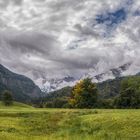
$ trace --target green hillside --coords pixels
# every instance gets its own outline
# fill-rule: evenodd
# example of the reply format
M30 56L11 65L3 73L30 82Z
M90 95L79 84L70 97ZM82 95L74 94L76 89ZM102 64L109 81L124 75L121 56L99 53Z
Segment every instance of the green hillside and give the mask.
M0 109L13 109L22 108L20 109L25 108L29 108L30 109L34 107L21 103L17 102L13 102L13 105L9 106L5 106L0 100Z

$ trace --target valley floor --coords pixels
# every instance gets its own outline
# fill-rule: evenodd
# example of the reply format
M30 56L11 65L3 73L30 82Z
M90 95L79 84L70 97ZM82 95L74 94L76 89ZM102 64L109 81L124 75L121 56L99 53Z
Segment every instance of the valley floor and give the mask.
M6 108L0 107L0 140L140 140L140 110L93 110L84 110L60 109L39 109L24 107L18 107Z

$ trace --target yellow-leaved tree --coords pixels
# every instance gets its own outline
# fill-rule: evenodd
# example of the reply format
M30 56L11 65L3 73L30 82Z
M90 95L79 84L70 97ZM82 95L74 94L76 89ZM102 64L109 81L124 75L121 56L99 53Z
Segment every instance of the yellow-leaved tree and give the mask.
M97 89L95 84L93 83L91 78L88 78L84 79L78 82L74 87L72 91L70 100L69 101L70 106L74 108L92 108L96 107L97 103Z

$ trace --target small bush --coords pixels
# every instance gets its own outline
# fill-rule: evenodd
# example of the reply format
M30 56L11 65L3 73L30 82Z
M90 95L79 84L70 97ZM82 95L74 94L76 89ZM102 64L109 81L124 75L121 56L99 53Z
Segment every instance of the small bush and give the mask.
M3 102L5 106L9 106L13 104L13 100L12 93L9 91L4 91L3 94L3 99L2 97L3 101Z

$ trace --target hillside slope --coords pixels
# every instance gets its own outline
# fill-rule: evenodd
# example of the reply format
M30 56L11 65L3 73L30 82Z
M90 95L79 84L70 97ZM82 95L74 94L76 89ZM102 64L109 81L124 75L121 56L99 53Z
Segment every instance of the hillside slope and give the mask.
M127 78L131 77L129 76L125 77L121 77L111 80L109 80L102 82L96 84L99 94L99 97L102 99L107 99L112 98L118 95L120 91L121 83L122 80L126 78ZM63 88L59 90L52 92L48 93L44 99L44 100L48 101L52 101L56 99L57 98L61 98L70 97L70 92L71 94L72 87L67 87ZM138 74L137 76L139 76ZM135 77L134 75L133 77Z
M10 90L13 94L13 96L16 101L29 102L33 99L41 96L41 91L38 86L36 86L32 80L22 75L17 74L12 72L6 68L4 66L0 65L0 93L1 95L2 91L6 90Z
M19 109L24 108L28 108L26 109L30 108L28 109L32 108L33 108L33 107L26 104L17 102L12 102L14 103L10 106L6 106L3 104L4 103L0 101L0 109L16 109L21 108Z

